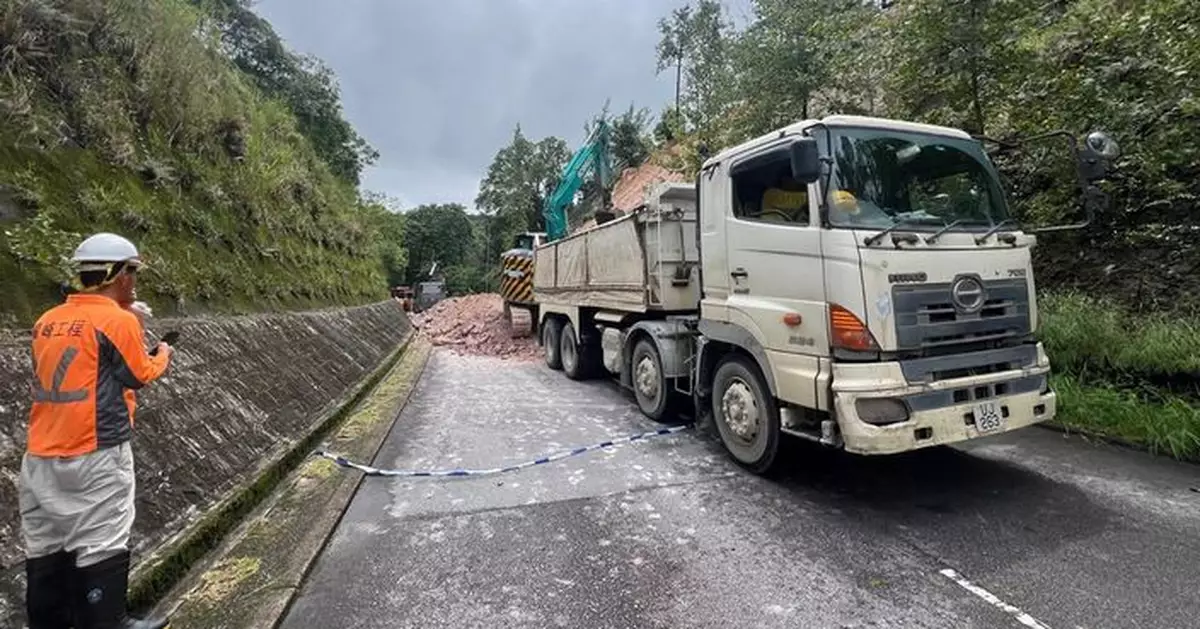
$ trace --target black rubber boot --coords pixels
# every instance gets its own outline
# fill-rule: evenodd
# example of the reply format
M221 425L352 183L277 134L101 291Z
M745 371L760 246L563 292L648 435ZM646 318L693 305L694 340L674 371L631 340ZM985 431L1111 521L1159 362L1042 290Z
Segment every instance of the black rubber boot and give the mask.
M76 569L78 575L77 596L81 597L82 621L78 629L165 629L168 625L167 619L151 619L143 620L129 617L126 610L126 599L130 566L130 556L127 551L93 565Z
M74 555L65 551L61 551L51 555L26 560L26 610L30 629L71 629L74 625L71 615L71 602L73 590L71 581L74 567Z

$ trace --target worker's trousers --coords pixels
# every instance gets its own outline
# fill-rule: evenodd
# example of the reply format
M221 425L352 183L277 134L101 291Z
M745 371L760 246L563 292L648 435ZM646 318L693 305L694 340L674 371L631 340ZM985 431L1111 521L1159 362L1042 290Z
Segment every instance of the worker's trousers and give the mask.
M27 558L41 557L60 551L75 552L77 566L89 566L127 550L135 514L135 486L134 463L131 445L127 443L71 458L46 458L26 454L22 463L19 503Z

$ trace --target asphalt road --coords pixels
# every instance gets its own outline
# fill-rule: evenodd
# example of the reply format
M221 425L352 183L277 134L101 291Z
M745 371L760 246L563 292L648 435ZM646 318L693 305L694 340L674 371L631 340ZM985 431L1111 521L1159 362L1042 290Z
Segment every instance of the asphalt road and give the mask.
M858 458L805 443L788 443L786 473L773 481L751 476L728 461L718 443L684 432L500 476L443 480L367 478L282 625L283 629L426 627L779 627L1200 628L1200 468L1032 428L962 447L936 449L888 458ZM575 383L539 364L519 365L437 351L375 464L388 467L490 467L656 427L642 417L627 396L607 382Z

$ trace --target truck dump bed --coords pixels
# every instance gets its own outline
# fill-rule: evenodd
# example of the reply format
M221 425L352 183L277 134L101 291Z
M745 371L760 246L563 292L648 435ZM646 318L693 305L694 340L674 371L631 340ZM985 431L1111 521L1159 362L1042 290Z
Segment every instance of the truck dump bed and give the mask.
M696 270L699 262L696 240L696 196L694 187L688 184L664 183L650 189L645 206L614 220L537 248L534 275L534 293L537 302L629 312L664 311L695 311L698 307L700 287Z

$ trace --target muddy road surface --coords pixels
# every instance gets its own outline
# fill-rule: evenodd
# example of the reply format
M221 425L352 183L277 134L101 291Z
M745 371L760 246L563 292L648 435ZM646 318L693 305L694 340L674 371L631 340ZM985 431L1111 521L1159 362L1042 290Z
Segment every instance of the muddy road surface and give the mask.
M859 458L805 443L787 443L783 474L770 480L750 475L729 462L717 442L684 432L497 476L455 479L367 478L282 625L285 629L396 627L567 627L858 628L862 627L1033 628L1180 628L1200 625L1200 468L1034 428L956 448L942 448L887 458ZM658 427L641 416L629 398L608 381L575 383L542 365L436 351L375 465L407 468L494 467Z

